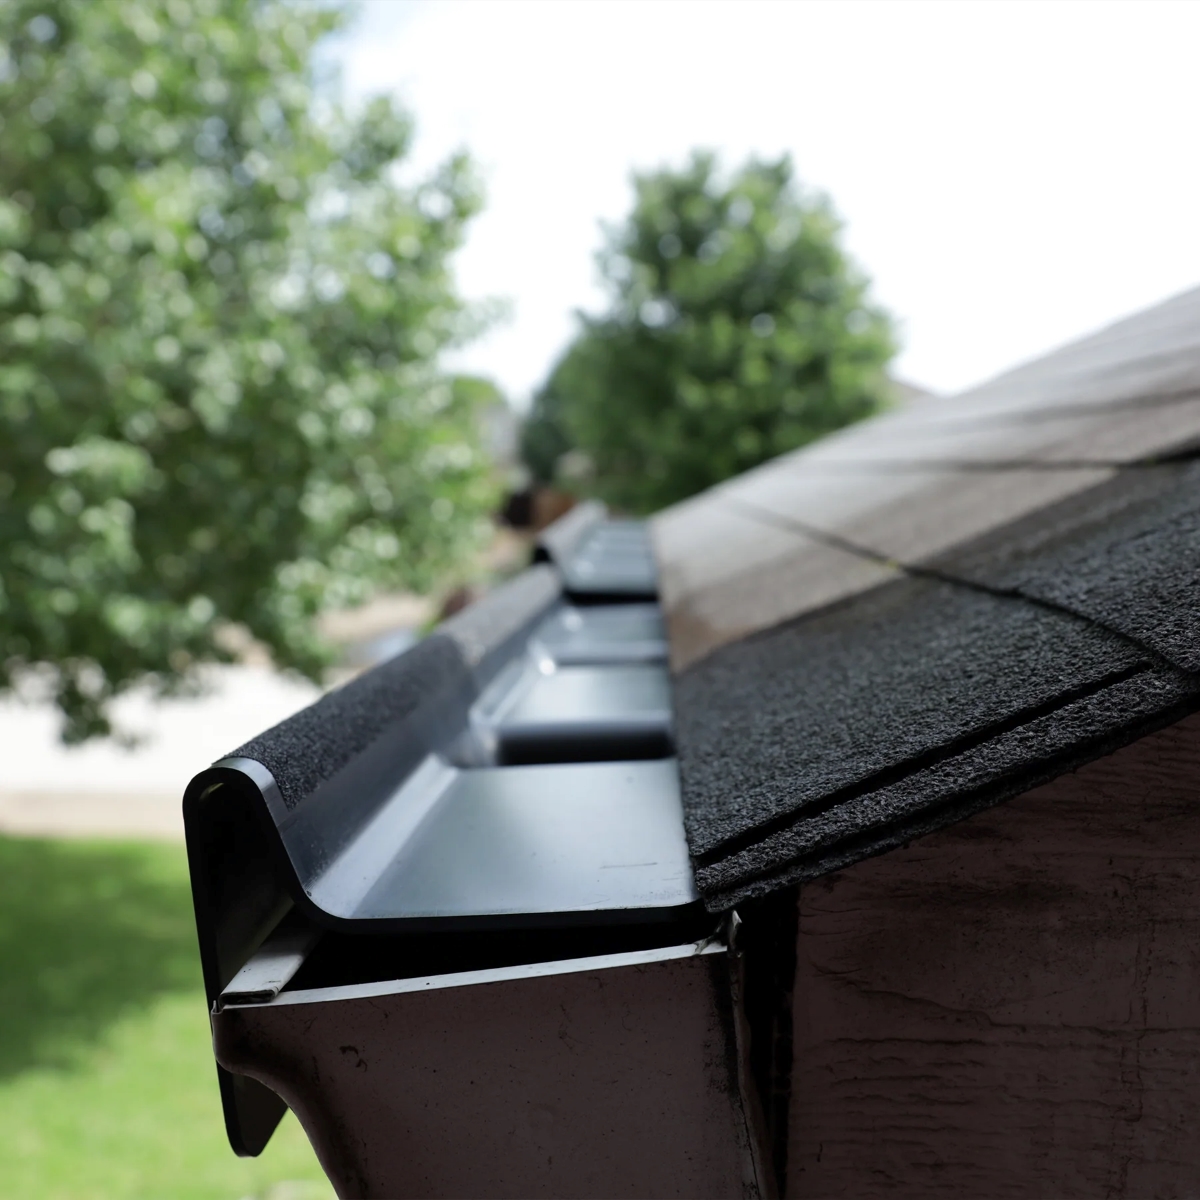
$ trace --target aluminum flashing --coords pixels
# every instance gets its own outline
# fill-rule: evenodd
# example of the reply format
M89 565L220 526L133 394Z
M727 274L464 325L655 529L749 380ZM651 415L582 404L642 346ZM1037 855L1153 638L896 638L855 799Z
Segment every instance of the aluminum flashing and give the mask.
M563 919L569 914L608 914L625 918L639 912L689 906L697 899L683 831L675 762L661 761L527 766L460 771L445 769L413 780L416 796L397 795L395 814L386 808L357 844L314 884L310 897L324 910L349 920L424 921L468 920L477 928L488 918L540 915Z
M320 988L278 989L270 996L249 998L231 988L221 997L220 1008L272 1005L322 1004L346 1000L426 992L588 972L640 966L706 955L727 953L728 948L724 941L714 937L693 943L573 959L561 959L437 975L395 979Z
M664 665L614 664L600 666L572 666L529 672L514 688L515 695L499 704L493 718L501 729L553 728L580 723L669 723L670 696L668 675Z
M319 931L299 921L285 921L238 972L222 992L220 1004L250 1003L254 1004L267 1002L277 997L295 975L319 939Z
M438 631L457 643L478 687L484 687L514 656L521 655L534 625L543 626L549 619L544 614L559 608L560 584L557 573L549 566L536 564L489 595L487 602L469 606L441 625Z
M544 659L531 662L496 698L485 694L471 715L481 743L492 747L496 762L512 765L531 762L592 761L632 758L662 758L671 752L670 688L666 665L611 662L607 665L557 667Z
M469 964L472 935L493 938L483 958L561 955L567 928L578 930L575 951L598 945L615 954L676 944L710 921L699 903L686 841L671 739L671 701L661 615L653 601L653 572L644 532L635 522L611 522L586 507L547 536L558 558L534 566L415 645L242 746L191 782L183 806L209 1003L270 1001L312 960L328 961L331 936L394 940L381 954L388 961L420 939L446 941L432 959ZM278 1102L253 1083L221 1075L231 1141L240 1152L256 1153L278 1117ZM373 966L342 952L339 969L374 974ZM563 580L578 581L568 600Z
M667 758L670 716L666 669L658 665L616 665L543 671L524 655L497 677L478 705L448 720L440 738L432 728L421 742L406 728L379 739L290 808L263 762L240 755L219 761L194 784L195 799L215 788L234 788L257 813L257 824L274 847L283 889L312 922L325 926L398 924L435 919L487 923L500 915L562 918L604 910L622 914L691 904L695 899L683 830L674 759ZM519 757L526 765L455 764L471 722L477 745L495 747L493 762L503 764ZM193 805L189 814L194 825L204 817ZM414 743L428 751L414 764Z
M534 562L552 563L560 569L574 557L583 538L605 519L605 509L600 503L590 501L578 504L540 533L535 547Z
M658 604L630 603L581 607L561 605L536 628L530 646L535 658L548 658L559 666L586 666L610 663L665 662L667 657L666 630Z
M657 570L648 535L642 522L610 520L585 524L579 518L579 527L569 545L569 553L565 553L560 543L550 542L546 552L561 572L565 593L577 601L593 602L597 599L655 599L658 593Z

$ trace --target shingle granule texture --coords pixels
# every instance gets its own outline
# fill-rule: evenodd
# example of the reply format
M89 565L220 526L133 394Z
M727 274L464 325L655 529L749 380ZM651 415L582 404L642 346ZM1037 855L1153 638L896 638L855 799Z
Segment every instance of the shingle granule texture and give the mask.
M931 579L908 578L720 649L675 680L676 726L687 830L701 892L714 909L837 868L999 801L1173 720L1200 704L1197 680L1126 638L1084 619L1025 600Z
M483 686L531 632L533 626L558 599L561 591L558 574L552 567L541 563L528 569L489 593L481 602L471 605L442 624L438 632L457 642L478 683Z
M242 746L229 756L253 759L265 765L275 780L289 812L382 738L392 739L394 765L407 770L459 731L470 705L495 668L560 596L558 577L552 568L539 565L513 578L405 653L370 670Z
M312 705L247 742L229 755L257 760L274 776L286 808L293 811L301 801L384 735L433 745L441 727L457 726L474 694L474 684L458 641L436 633L403 654L376 667L326 695Z
M936 560L932 565L948 574L1058 605L1136 639L1186 671L1200 671L1200 462L1122 472L1112 480Z

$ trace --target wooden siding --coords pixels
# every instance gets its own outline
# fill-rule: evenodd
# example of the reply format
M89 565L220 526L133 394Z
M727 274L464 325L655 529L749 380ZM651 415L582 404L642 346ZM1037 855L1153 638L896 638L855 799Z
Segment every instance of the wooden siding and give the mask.
M797 1197L1133 1197L1200 1195L1200 714L985 813L801 888L795 1002L795 1048L786 1194Z

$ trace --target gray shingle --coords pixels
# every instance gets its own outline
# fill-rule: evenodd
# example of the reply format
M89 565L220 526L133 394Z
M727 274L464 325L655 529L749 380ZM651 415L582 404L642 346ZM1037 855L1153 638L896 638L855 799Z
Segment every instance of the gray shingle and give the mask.
M1109 481L965 547L932 560L930 565L948 574L1056 604L1136 639L1186 671L1200 672L1200 462L1121 473Z
M926 401L862 424L763 466L659 515L654 522L674 667L677 737L689 836L701 890L713 908L845 865L1068 771L1200 706L1200 293L1198 288L957 396Z
M936 398L868 420L739 476L658 515L653 521L666 617L687 616L672 633L672 662L680 668L727 643L863 589L867 572L823 563L811 540L770 556L773 576L794 581L788 588L769 582L756 595L753 554L769 535L739 530L737 516L789 521L832 546L860 548L877 561L911 563L952 552L998 529L1058 505L1130 469L1195 451L1200 444L1200 288L1093 334L958 396ZM729 568L743 562L747 579L732 582Z
M1000 799L1110 749L1200 704L1200 685L1130 642L1089 622L1030 602L934 580L909 578L723 648L681 673L676 681L676 727L688 833L701 891L714 908L872 853Z

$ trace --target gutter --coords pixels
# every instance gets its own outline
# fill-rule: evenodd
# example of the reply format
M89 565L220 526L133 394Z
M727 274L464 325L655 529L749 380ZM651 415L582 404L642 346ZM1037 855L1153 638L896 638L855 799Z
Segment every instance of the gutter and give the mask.
M227 1131L237 1154L259 1154L287 1106L296 1111L339 1195L757 1195L770 1194L744 1104L746 1036L734 1019L728 920L706 911L698 896L684 832L673 740L666 642L646 528L581 504L543 534L532 567L413 646L219 761L188 785L184 813L198 931Z

